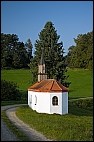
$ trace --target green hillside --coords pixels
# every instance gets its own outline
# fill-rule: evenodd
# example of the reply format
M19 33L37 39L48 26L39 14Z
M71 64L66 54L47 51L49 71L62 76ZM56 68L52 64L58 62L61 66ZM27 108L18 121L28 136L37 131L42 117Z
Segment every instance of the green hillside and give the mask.
M69 88L70 92L69 93L69 98L73 98L86 97L92 97L93 95L93 76L91 71L82 69L68 69L68 70L67 74L69 75L69 79L67 80L71 81L71 84ZM31 84L32 80L32 78L30 70L21 69L19 70L2 70L1 73L1 79L8 80L8 81L12 81L18 84L20 90L26 91Z
M30 71L31 70L19 69L17 70L2 70L1 73L1 79L7 80L8 81L12 81L16 83L18 84L16 85L18 85L20 90L26 91L31 84L31 81L32 77Z
M70 90L69 94L69 98L73 98L86 97L92 97L93 95L93 75L92 71L88 70L80 69L69 69L67 74L69 74L69 79L67 80L71 81L71 84L69 88Z

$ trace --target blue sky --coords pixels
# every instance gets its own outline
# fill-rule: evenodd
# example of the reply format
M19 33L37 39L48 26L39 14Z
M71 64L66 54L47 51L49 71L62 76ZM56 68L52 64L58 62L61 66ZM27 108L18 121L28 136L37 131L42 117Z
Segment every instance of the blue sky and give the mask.
M84 34L93 30L93 1L2 1L1 4L1 31L2 33L11 34L17 34L20 42L21 41L26 42L28 38L30 38L34 47L35 42L38 38L38 35L44 27L47 21L51 21L54 25L55 29L57 30L57 34L61 36L60 37L59 41L63 41L63 48L64 48L67 55L68 49L71 45L75 45L74 40L73 38L77 38L77 35L80 34Z

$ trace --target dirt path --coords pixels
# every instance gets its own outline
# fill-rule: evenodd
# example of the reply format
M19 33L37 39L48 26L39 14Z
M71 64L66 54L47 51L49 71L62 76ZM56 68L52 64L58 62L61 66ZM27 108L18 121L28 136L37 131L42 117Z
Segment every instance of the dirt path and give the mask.
M2 119L1 117L1 141L20 141L12 131L7 127L5 123ZM3 106L2 108L1 106L1 111L4 110L5 110L11 107L12 106Z
M45 136L33 129L29 127L30 126L24 123L24 122L19 119L18 118L15 113L17 107L21 105L10 105L12 106L7 106L1 107L2 110L6 110L6 114L13 124L17 126L22 132L26 132L25 133L29 138L31 141L52 141L50 140L45 137ZM12 133L11 134L10 131L8 131L5 125L4 123L3 125L3 121L1 121L2 125L1 124L2 127L1 128L2 138L1 136L1 141L3 141L4 138L5 140L8 141L13 141L11 140L15 141L20 141L18 140L17 140L15 136L15 139ZM5 138L4 137L5 134L4 127L8 133L9 132L8 134L7 134ZM10 133L10 136L12 139L10 139L8 138L9 134ZM14 138L14 140L13 139Z

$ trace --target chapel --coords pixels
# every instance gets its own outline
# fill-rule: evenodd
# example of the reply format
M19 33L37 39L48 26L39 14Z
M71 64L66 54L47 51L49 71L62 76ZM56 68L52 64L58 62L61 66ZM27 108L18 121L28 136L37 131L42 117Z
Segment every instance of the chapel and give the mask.
M68 112L68 88L67 88L57 81L58 80L52 79L48 79L47 76L45 63L44 59L43 50L42 51L41 58L39 63L38 66L38 81L34 84L28 88L28 104L31 109L35 110L39 113L57 114L64 115L62 114L67 114Z

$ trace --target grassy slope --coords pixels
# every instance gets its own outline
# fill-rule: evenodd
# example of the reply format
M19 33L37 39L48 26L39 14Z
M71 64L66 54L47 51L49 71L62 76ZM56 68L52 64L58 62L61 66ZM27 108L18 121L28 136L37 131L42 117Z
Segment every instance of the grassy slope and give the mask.
M70 89L69 98L73 98L88 97L92 97L93 95L93 75L91 71L82 69L69 69L67 74L69 74L69 79L67 80L71 81L71 84L69 88Z
M18 117L27 123L32 127L39 131L40 131L47 136L48 136L48 138L59 140L70 140L83 141L81 140L88 141L92 141L92 129L93 123L92 114L93 113L88 110L85 110L79 109L75 107L71 106L69 106L69 114L61 116L59 115L40 114L33 111L29 108L27 107L19 108L19 110L17 112ZM90 71L86 70L71 70L71 68L68 72L69 76L70 75L69 79L72 83L70 86L70 90L69 97L71 98L88 97L93 95L92 91L93 85L93 81L92 74ZM31 74L29 70L3 70L1 73L1 78L7 80L13 81L15 82L19 85L20 89L21 90L26 91L27 89L31 84Z
M12 81L18 84L20 90L27 91L28 87L31 85L31 81L32 77L30 71L31 70L20 69L18 70L2 70L1 73L1 79L8 80L8 81Z
M67 73L69 75L69 79L67 80L71 81L71 84L69 88L70 89L69 98L73 98L86 97L91 97L93 94L93 76L91 72L92 71L81 69L69 69ZM28 88L31 84L31 80L32 78L30 70L20 69L22 70L2 70L1 73L1 78L3 79L12 81L17 83L19 87L20 90L27 91Z
M86 110L85 110L78 108L70 106L69 109L69 114L65 115L49 114L44 114L38 113L27 106L28 107L24 106L17 109L19 110L16 111L16 115L22 120L30 126L35 129L39 131L44 134L44 135L50 139L61 141L92 141L93 129L93 122L92 113L90 111Z

